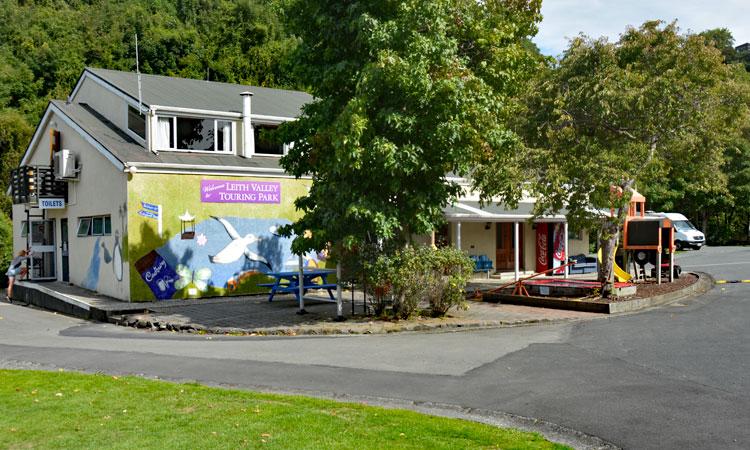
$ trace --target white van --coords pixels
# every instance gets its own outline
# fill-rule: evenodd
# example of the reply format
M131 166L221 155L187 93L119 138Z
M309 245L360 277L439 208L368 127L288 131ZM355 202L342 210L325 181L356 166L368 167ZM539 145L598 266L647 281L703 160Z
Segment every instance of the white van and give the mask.
M677 249L692 248L698 250L705 245L705 235L695 227L684 215L677 213L661 213L654 213L657 215L668 218L672 221L675 232L675 244Z

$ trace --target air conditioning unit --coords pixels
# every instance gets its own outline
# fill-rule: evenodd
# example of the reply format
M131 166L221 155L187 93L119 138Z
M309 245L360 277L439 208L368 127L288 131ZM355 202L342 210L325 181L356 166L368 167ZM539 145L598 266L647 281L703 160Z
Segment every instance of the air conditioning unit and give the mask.
M77 179L80 170L76 167L76 159L74 154L68 149L62 149L54 154L53 159L54 175L56 179Z

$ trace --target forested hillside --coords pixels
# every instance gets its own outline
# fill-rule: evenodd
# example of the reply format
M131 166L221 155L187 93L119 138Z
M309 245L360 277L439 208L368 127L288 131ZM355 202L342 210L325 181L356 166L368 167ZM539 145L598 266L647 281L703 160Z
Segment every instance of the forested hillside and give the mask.
M141 72L276 87L297 87L285 62L297 42L285 34L281 18L282 5L280 0L70 0L0 0L0 161L0 189L6 190L8 170L16 164L49 100L66 98L86 65L135 72L135 33L139 38L140 66ZM3 196L3 212L9 213L8 200Z

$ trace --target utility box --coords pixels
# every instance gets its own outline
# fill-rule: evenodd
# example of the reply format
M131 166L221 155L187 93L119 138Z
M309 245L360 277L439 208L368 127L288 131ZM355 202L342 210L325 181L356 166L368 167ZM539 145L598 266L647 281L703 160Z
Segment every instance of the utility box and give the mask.
M72 179L77 179L79 171L77 167L75 155L68 149L63 149L53 154L53 162L54 174L56 179L63 179L67 180Z

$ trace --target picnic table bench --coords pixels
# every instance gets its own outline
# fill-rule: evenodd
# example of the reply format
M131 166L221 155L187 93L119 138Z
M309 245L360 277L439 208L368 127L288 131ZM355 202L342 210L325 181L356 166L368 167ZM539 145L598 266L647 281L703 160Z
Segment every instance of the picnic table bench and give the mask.
M258 286L270 288L269 297L268 301L271 302L276 294L283 293L294 293L298 302L300 301L299 294L299 271L282 271L267 274L276 280L272 283L260 283ZM327 290L331 301L337 301L331 289L336 289L336 283L327 283L327 276L337 271L332 269L305 269L303 272L303 295L309 290L318 290L323 289ZM317 283L313 281L318 278L322 278L322 283ZM313 300L324 301L329 300L317 297Z

